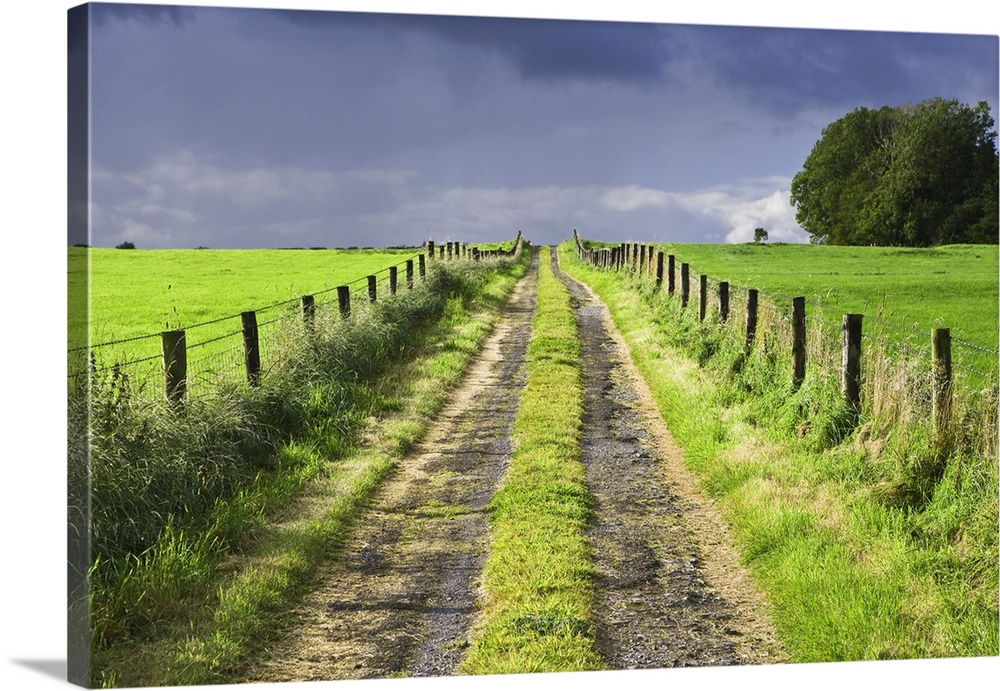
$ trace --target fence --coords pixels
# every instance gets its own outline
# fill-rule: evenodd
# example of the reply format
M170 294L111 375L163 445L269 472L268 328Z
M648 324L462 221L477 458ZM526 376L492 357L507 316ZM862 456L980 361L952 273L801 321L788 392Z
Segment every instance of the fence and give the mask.
M656 250L654 246L629 243L598 249L587 248L575 229L574 240L579 260L598 268L651 277L658 289L679 300L683 309L697 299L698 320L705 321L712 312L719 324L725 324L742 312L744 350L748 355L757 340L762 310L770 312L769 322L783 321L790 331L791 351L790 368L793 392L801 386L806 376L809 334L833 335L840 340L839 376L841 393L848 404L855 407L860 405L862 372L862 344L867 342L881 352L896 351L915 361L927 363L931 390L932 413L937 433L943 435L951 412L957 375L961 371L966 387L978 381L982 388L996 387L1000 380L996 368L1000 352L952 337L950 328L935 328L927 333L889 323L876 317L844 312L804 297L766 294L756 289L738 286L697 273L688 263L679 263L676 257ZM924 346L914 346L912 339L895 339L884 336L893 332L924 338ZM840 323L831 322L825 315L831 312L840 314ZM876 337L864 332L865 324L873 324ZM964 361L953 357L957 349L967 354ZM698 275L697 291L692 290L691 278ZM992 360L993 368L979 363Z
M465 260L476 262L519 255L523 245L523 236L519 231L510 248L481 250L465 243L453 242L437 245L432 241L425 242L420 252L404 261L338 286L236 314L232 314L178 329L73 348L68 351L70 362L69 375L72 380L100 376L108 377L117 387L134 386L161 379L166 399L181 404L194 388L207 391L223 378L240 379L251 387L258 386L265 371L264 364L275 365L279 356L281 338L302 336L314 329L320 313L333 314L341 320L351 319L360 309L414 290L418 283L426 282L431 262Z

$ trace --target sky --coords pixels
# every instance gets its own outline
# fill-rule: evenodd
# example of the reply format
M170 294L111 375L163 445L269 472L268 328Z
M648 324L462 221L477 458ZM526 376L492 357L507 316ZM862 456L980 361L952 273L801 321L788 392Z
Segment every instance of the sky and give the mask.
M763 226L772 241L807 242L789 200L790 183L827 124L856 108L913 103L932 97L989 103L995 118L998 99L998 38L994 35L736 26L627 20L551 19L248 8L97 4L92 5L90 42L91 164L90 244L109 247L128 240L140 248L346 246L418 245L425 240L475 242L511 239L521 230L534 244L557 244L577 229L584 237L614 241L746 242Z

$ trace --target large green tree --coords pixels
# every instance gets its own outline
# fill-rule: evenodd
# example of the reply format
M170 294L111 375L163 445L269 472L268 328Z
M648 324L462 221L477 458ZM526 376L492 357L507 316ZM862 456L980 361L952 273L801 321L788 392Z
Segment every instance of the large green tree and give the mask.
M918 104L874 109L858 108L827 126L791 184L791 201L800 225L816 243L926 246L950 243L998 243L998 160L994 122L984 101L973 107L952 100L932 99Z

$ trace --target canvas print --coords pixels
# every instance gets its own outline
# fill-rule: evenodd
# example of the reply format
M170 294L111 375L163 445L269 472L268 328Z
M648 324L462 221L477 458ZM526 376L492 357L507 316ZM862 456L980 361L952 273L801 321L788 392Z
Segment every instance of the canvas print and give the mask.
M529 674L998 656L998 36L90 2L68 10L68 670L71 683L94 688Z

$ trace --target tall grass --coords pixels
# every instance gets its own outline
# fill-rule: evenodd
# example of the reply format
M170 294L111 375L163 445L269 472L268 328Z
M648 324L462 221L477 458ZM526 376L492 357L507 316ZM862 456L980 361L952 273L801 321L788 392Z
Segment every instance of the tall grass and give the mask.
M775 606L775 619L785 646L798 662L998 654L998 553L997 386L980 389L957 385L944 439L937 435L932 416L931 381L924 354L893 346L871 329L863 344L861 400L857 408L846 403L840 392L840 329L833 319L814 312L808 323L807 375L799 388L793 387L790 330L785 313L771 305L762 306L757 338L749 352L744 347L743 294L735 294L729 322L721 326L713 310L700 322L695 304L685 309L650 279L591 269L576 260L574 246L563 245L564 268L590 284L607 302L675 437L685 449L686 462L725 509L745 561Z
M526 271L527 256L479 264L462 261L433 263L426 282L392 300L359 307L348 321L319 316L307 335L299 319L286 326L280 356L255 389L223 380L210 394L190 399L181 409L166 404L160 391L137 386L121 375L94 381L89 393L82 387L70 388L70 437L89 436L89 455L71 454L71 474L89 475L91 568L89 574L90 618L95 684L122 683L113 668L126 663L121 652L177 631L197 608L227 608L224 602L213 597L210 585L226 572L219 567L236 556L252 552L274 514L311 481L330 473L331 464L348 456L371 415L399 408L386 377L426 350L429 338L459 356L435 376L439 396L455 380L517 276ZM395 462L388 456L360 471L372 477L348 492L353 498L335 518L341 533L359 504ZM282 571L290 583L267 586L292 593L309 568L301 563ZM393 451L404 451L421 426L414 421L408 432L396 434ZM329 538L311 528L312 551L330 546ZM472 320L472 309L487 315L474 332L464 334ZM230 590L256 607L247 587ZM182 683L204 683L206 677L196 675ZM240 614L242 632L254 629ZM154 677L141 683L168 683ZM424 405L433 405L434 397L424 397Z

